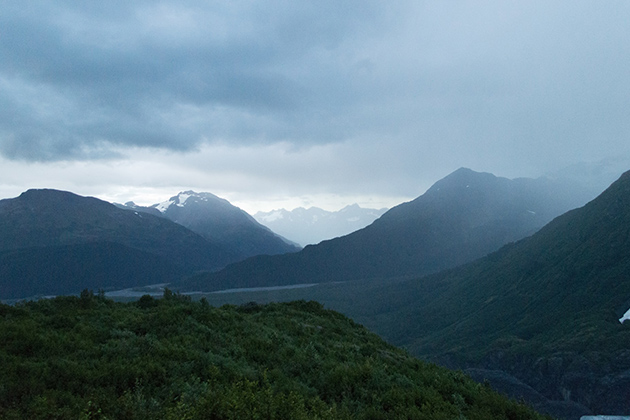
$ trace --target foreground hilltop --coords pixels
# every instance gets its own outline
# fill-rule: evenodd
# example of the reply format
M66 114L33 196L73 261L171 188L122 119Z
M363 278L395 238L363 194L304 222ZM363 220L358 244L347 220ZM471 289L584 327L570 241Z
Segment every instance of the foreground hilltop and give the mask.
M305 301L281 304L211 307L204 300L195 303L166 291L162 300L145 296L135 303L118 304L85 291L80 297L64 297L21 304L15 307L0 304L0 418L13 419L67 418L188 419L245 419L268 418L297 419L400 419L543 419L530 409L496 394L489 387L477 384L463 374L422 362L394 347L342 315L325 309L318 303Z

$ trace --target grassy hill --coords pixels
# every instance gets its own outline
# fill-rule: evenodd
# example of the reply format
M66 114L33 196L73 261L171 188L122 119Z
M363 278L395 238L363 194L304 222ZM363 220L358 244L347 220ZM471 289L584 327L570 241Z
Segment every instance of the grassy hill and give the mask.
M0 305L0 419L124 418L129 419L289 419L399 419L536 419L542 417L524 406L500 396L486 386L474 382L462 374L422 362L388 344L353 321L314 302L213 307L204 300L195 303L166 291L163 299L158 300L145 296L135 303L116 303L85 291L80 297L66 297L23 303L14 306Z

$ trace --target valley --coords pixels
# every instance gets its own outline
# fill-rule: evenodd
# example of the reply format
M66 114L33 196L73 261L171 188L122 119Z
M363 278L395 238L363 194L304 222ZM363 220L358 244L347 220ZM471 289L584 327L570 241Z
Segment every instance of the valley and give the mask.
M60 192L44 192L62 203L78 203L64 218L40 219L31 228L47 233L48 245L33 248L26 235L20 244L0 254L10 262L2 267L29 267L34 276L18 285L33 295L57 295L73 293L64 278L103 292L106 297L132 302L161 297L169 287L184 299L201 300L214 307L312 300L349 317L414 356L453 369L461 369L481 383L485 382L516 399L522 398L538 410L567 420L611 409L618 413L628 410L630 382L625 373L630 367L630 359L624 345L630 338L629 323L620 322L630 307L630 215L630 172L624 175L591 203L577 186L571 194L566 185L544 180L510 180L462 168L437 183L418 199L393 208L368 226L350 234L299 250L263 226L259 231L288 247L285 253L236 257L227 239L244 224L258 224L252 218L213 195L188 192L174 196L167 202L143 209L130 203L117 206ZM164 268L168 260L153 253L161 240L151 239L153 248L141 248L141 233L121 234L140 221L184 233L205 246L214 244L236 259L210 271L190 271L191 265L173 261L171 272ZM211 230L207 201L216 202L223 220L237 221ZM0 206L8 214L24 214L19 201L2 200ZM50 281L38 284L34 277L54 273L54 267L65 268ZM106 234L113 248L103 253L100 240L87 239ZM115 268L128 282L117 283L104 267ZM107 218L126 221L120 234ZM82 261L95 260L106 254L100 265L76 265ZM76 219L68 218L85 208L91 210ZM135 252L144 266L129 261ZM16 302L16 291L1 297ZM116 255L114 248L129 247L128 251ZM63 246L73 251L59 254ZM5 220L5 226L21 226ZM109 215L95 219L96 212Z
M5 1L0 8L0 420L208 420L613 420L630 418L630 1L284 1L98 1Z

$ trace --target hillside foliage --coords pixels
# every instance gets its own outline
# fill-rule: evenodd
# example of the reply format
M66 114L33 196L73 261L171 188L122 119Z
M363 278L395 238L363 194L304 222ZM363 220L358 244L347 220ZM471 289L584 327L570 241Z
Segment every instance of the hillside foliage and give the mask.
M475 383L462 373L427 364L388 344L353 321L314 302L230 305L215 309L204 300L192 302L186 297L166 291L162 300L146 295L136 302L116 303L86 290L78 297L65 297L0 306L0 418L7 419L113 419L117 418L138 419L158 418L171 419L383 419L394 418L417 419L520 419L543 418L530 409L495 393L487 386Z

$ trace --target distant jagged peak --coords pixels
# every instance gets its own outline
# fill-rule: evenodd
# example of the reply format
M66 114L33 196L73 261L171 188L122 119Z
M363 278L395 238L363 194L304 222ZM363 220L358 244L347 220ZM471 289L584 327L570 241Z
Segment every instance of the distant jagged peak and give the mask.
M356 203L345 206L344 208L343 208L339 210L340 213L345 212L356 210L360 210L362 208Z
M256 212L253 217L259 222L283 236L291 238L304 245L318 243L324 240L346 235L368 225L385 213L386 209L375 209L363 208L355 203L336 211L329 211L316 207L298 207L290 211L283 209L277 209L267 212Z
M174 200L167 200L169 201L162 202L153 206L162 213L165 213L168 208L173 204L174 204Z

